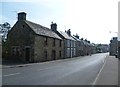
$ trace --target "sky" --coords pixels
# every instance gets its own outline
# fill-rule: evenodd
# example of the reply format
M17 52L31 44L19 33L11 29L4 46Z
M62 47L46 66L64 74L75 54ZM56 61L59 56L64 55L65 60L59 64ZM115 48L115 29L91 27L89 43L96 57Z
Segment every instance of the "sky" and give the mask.
M28 0L2 0L2 2L0 2L0 13L3 13L1 14L0 15L0 23L8 22L13 26L17 20L17 13L22 12L26 12L27 14L27 20L34 22L49 28L52 21L55 23L57 23L57 29L64 32L66 30L71 29L72 36L77 34L82 38L89 40L90 40L91 43L94 43L99 44L97 43L105 44L109 44L112 37L116 37L117 36L118 28L118 1L120 0Z

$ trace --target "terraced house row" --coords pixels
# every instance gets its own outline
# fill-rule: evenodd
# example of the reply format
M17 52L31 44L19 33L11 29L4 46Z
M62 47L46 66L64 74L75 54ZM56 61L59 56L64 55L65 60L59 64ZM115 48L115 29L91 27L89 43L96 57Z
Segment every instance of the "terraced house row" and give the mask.
M64 32L62 31L58 31L57 29L57 25L56 23L52 23L50 29L39 24L31 22L31 21L26 20L26 14L25 12L22 12L18 13L18 20L11 29L8 34L8 38L6 42L6 45L7 57L12 58L10 59L20 60L24 62L37 62L54 60L58 59L69 58L74 57L87 55L95 53L95 48L94 44L91 44L90 41L85 40L81 39L80 39L78 35L71 35L71 31L69 28L68 30Z

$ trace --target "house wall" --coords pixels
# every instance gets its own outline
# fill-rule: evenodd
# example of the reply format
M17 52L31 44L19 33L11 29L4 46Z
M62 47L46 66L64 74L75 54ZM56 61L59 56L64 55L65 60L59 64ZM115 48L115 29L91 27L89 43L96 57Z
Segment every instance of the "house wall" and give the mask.
M76 41L76 56L81 56L82 52L82 48L81 43L80 41Z
M110 55L113 56L117 53L118 47L118 43L117 39L113 39L112 41L111 39L111 42L109 46L110 46L109 51L110 51Z
M116 54L117 50L117 43L111 43L110 46L110 55L114 56Z
M65 44L66 42L65 47L66 52L65 50L66 54L65 52L66 55L66 59L67 58L71 57L71 40L67 39L66 38Z
M59 59L63 58L63 51L64 53L63 45L63 41L61 41L61 48L60 45L60 40L56 39L55 40L55 46L53 46L53 38L47 37L47 45L43 44L46 42L44 42L46 37L44 36L36 36L35 39L35 49L34 47L35 53L34 51L35 59L36 63L37 61L41 61L54 60L54 58L52 58L52 50L54 50L56 54L56 55L55 59ZM45 55L45 51L47 51L47 54L46 52L47 56L47 58ZM60 55L60 50L61 52L61 58Z
M65 42L65 55L66 53L65 57L67 58L74 57L76 56L76 42L72 40L66 39Z
M33 61L34 57L33 52L34 54L34 36L33 31L30 31L30 28L22 21L20 21L16 23L8 34L8 38L6 42L6 46L5 51L6 49L7 54L4 55L7 55L7 58L18 60L18 59L22 61L23 61L27 60L25 58L25 51L28 46L30 49L30 57L29 61Z

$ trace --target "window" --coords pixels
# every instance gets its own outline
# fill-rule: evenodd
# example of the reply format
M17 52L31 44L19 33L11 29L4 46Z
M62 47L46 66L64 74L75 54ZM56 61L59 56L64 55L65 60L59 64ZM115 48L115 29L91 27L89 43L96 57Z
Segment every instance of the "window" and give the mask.
M67 47L70 47L70 40L67 40Z
M74 56L76 56L76 49L74 47Z
M53 46L55 46L55 38L53 38Z
M59 51L59 56L61 59L61 51Z
M44 41L45 46L47 46L48 41L47 43L47 36L46 38L45 36Z
M62 43L61 39L60 42L60 48L62 44Z
M14 47L12 47L12 55L16 55L16 48Z
M20 47L16 46L13 46L12 49L12 55L20 56L21 52L20 54Z
M74 40L74 47L76 47L76 42Z
M26 25L23 25L23 29L25 26Z
M67 48L67 54L66 52L68 58L69 56L70 58L71 51L70 53L70 48Z

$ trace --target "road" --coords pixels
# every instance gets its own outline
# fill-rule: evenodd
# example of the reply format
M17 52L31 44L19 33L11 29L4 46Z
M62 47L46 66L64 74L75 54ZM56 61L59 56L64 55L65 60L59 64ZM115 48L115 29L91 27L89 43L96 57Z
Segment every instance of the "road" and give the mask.
M28 66L12 68L3 69L2 81L3 85L92 85L94 82L99 72L103 65L105 57L109 54L107 53L101 53L99 54L95 54L91 56L78 57L74 58L67 59L61 60L52 61L40 63L38 63Z

